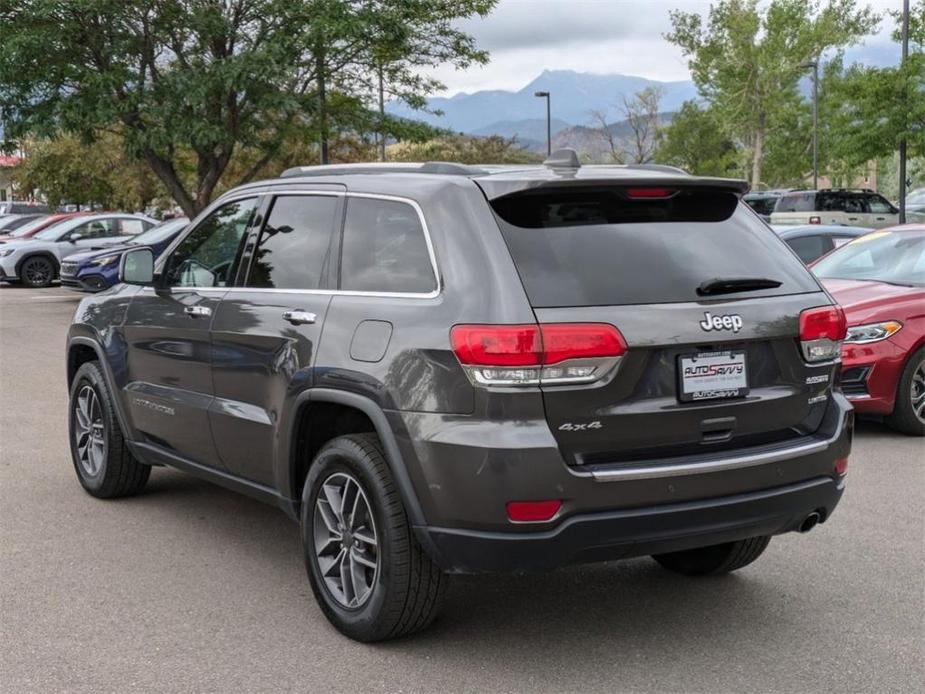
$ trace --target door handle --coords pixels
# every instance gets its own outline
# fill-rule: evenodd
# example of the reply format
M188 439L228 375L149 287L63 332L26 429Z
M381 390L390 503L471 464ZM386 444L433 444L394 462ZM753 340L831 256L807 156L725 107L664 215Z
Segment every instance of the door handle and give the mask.
M856 221L859 219L856 217L848 217L848 220L851 221Z
M189 306L184 308L184 313L192 318L202 318L209 317L213 314L211 308L204 306Z
M287 310L282 315L283 319L294 325L314 324L316 322L317 318L316 314L302 310Z

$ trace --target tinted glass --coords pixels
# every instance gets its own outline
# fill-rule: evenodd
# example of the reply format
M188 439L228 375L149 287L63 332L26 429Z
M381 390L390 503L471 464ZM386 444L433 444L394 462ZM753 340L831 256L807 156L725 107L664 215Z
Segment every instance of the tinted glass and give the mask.
M843 194L844 202L844 211L850 214L858 214L867 212L866 196L859 194Z
M893 209L889 202L879 195L873 194L869 194L867 198L870 213L879 214L889 214L893 213Z
M822 259L812 268L818 277L861 280L871 280L904 285L925 285L925 232L904 231L900 232L873 232L854 240Z
M818 235L813 236L807 236L790 239L787 239L787 242L804 263L809 263L818 258L831 249L831 245L827 237Z
M777 201L777 197L754 197L750 198L745 198L745 202L760 215L770 215L774 210Z
M116 235L117 220L109 218L103 219L94 219L78 226L68 234L69 238L79 234L82 239L91 239L104 238Z
M781 196L775 205L774 212L804 212L816 210L815 201L817 195L813 192L802 192L800 193L791 193Z
M504 236L532 304L537 307L583 306L683 302L701 300L695 289L705 281L723 277L757 277L781 281L781 287L742 294L769 295L817 291L818 287L802 264L788 251L776 234L729 194L681 192L669 200L628 200L617 188L604 191L545 190L540 193L516 194L493 202Z
M249 274L247 286L301 289L316 289L322 287L330 256L330 243L339 207L339 197L312 195L308 196L282 196L275 199L260 237Z
M423 229L416 210L404 202L350 197L347 204L341 263L341 288L345 290L382 292L427 293L436 289L436 283Z
M842 212L846 210L847 195L839 193L825 192L827 193L819 193L816 198L817 206L811 209L817 211L838 212Z
M177 247L168 260L166 271L167 286L187 286L200 287L227 286L234 278L240 259L245 233L256 205L256 197L227 203L214 211L197 226Z

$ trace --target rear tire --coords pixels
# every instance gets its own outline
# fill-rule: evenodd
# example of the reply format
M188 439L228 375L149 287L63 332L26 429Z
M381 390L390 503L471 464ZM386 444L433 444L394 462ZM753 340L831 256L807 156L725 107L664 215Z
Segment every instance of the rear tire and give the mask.
M737 570L753 562L764 552L770 541L770 536L760 536L743 540L700 548L656 555L652 555L654 559L665 568L674 572L690 576L702 576L723 574Z
M44 288L49 286L56 276L56 269L54 264L48 257L39 255L26 258L19 266L19 271L20 279L23 285L32 288Z
M921 347L908 359L898 385L893 413L886 417L886 423L892 428L908 435L925 436L925 347Z
M90 495L100 498L115 498L135 494L144 487L150 475L151 468L134 458L127 446L113 407L110 394L98 362L92 361L83 364L78 370L71 385L69 419L69 438L73 463L80 483Z
M303 490L301 516L302 537L307 571L314 594L323 612L332 625L349 638L367 643L404 636L423 629L431 623L439 611L447 579L425 553L415 538L377 437L372 434L352 434L333 439L320 450L312 462Z

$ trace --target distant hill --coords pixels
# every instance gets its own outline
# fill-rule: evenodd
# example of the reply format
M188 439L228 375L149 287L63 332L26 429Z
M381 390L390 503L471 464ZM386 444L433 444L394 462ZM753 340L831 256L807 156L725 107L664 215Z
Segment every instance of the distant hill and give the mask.
M661 106L667 112L677 111L684 101L698 97L692 81L660 82L640 77L616 74L600 75L564 70L546 70L519 91L493 90L457 94L451 97L435 97L428 101L429 108L442 111L444 115L440 116L415 111L402 102L391 102L386 109L393 115L422 120L433 125L458 132L481 135L498 134L545 141L545 103L533 95L535 91L550 91L555 132L569 126L591 125L590 112L594 110L614 112L623 95L628 97L648 86L659 86L665 91Z

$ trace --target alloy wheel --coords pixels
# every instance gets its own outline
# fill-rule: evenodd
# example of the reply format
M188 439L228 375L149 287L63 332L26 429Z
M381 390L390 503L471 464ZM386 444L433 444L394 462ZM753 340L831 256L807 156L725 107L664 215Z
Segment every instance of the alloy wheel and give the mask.
M41 259L34 259L26 262L22 269L24 277L29 284L38 285L44 284L51 281L51 276L52 270L48 261Z
M919 421L925 423L925 359L917 367L913 373L912 381L910 391L911 402L913 411Z
M99 399L93 387L89 385L84 385L79 392L74 405L74 434L79 464L88 476L96 476L102 468L106 453L106 445L105 426Z
M313 534L315 557L327 590L341 606L349 608L358 608L368 600L373 591L379 573L380 555L375 524L369 502L359 482L349 474L340 472L331 475L324 481L315 502L313 521Z

